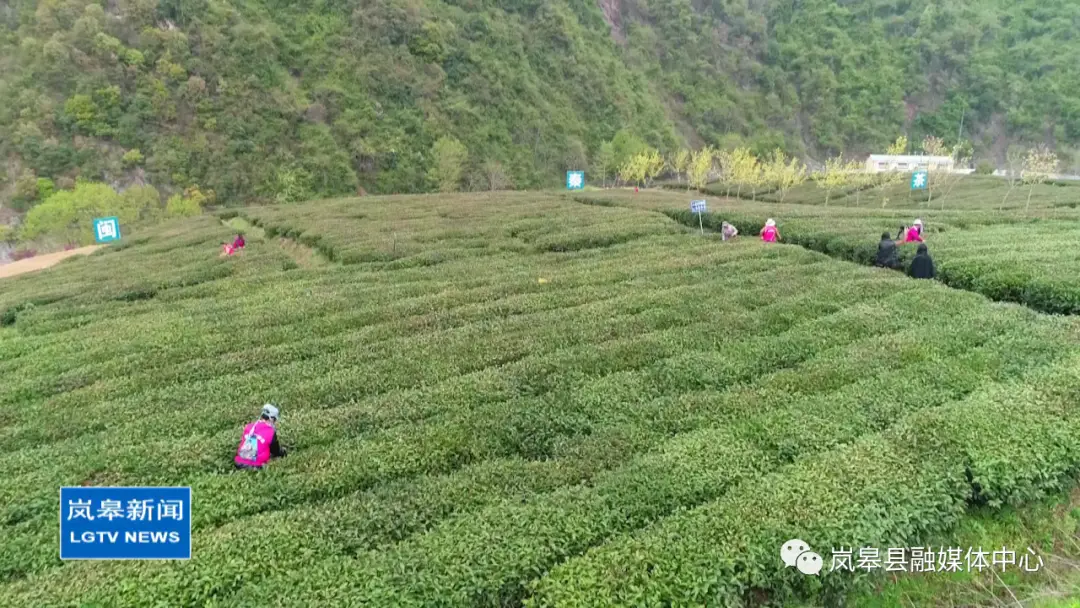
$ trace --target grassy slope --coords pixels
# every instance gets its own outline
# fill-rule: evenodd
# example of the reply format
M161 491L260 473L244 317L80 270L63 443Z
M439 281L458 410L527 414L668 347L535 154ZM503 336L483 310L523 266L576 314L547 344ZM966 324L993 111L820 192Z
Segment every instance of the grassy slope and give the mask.
M764 247L751 239L721 248L651 211L588 205L542 194L363 199L244 211L265 233L237 258L218 258L218 245L234 229L209 216L178 224L37 275L6 280L0 298L0 443L0 526L0 604L48 606L85 602L107 605L303 603L389 605L554 602L701 601L761 586L776 602L841 593L842 580L815 587L776 569L772 547L794 533L821 544L913 540L948 528L969 501L1025 502L1065 486L1080 457L1079 421L1067 405L1079 392L1076 324L794 248ZM183 564L58 563L55 542L56 486L83 483L192 485L197 496L195 559ZM267 399L283 405L283 437L294 453L258 477L229 472L238 427ZM314 251L327 262L311 269L296 263L296 250ZM261 567L237 566L255 542ZM163 419L175 428L172 438L159 436ZM884 498L893 506L888 514L873 505Z

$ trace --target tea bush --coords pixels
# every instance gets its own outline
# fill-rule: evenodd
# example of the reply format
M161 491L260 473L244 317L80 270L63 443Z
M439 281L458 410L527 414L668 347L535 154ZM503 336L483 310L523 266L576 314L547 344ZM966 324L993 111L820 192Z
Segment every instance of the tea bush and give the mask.
M1080 314L1080 271L1076 271L1072 246L1080 232L1080 217L1073 213L1041 213L1036 218L1013 212L996 213L991 205L972 210L878 209L826 208L808 205L751 204L744 201L714 201L700 223L708 230L719 232L722 220L736 225L743 238L755 238L768 217L776 218L784 242L866 265L873 264L881 234L886 231L893 237L917 217L926 222L925 239L937 268L938 280L951 287L976 292L995 300L1019 303L1050 314ZM650 192L638 198L624 192L614 191L576 196L580 202L601 201L606 205L656 210L696 230L700 220L689 211L685 197L663 192ZM900 246L900 261L906 269L917 248L912 243Z
M850 445L814 458L800 460L757 483L744 484L716 502L666 519L634 536L626 536L566 562L535 583L531 605L645 605L738 601L749 589L768 589L781 601L792 594L825 593L853 583L845 574L822 577L824 589L808 583L802 575L776 567L776 547L792 536L804 539L813 547L912 546L924 534L943 527L961 515L964 504L973 500L1025 500L1058 487L1076 473L1080 444L1075 433L1076 416L1066 404L1046 399L1037 388L1008 382L989 385L965 399L910 415L882 433L865 435Z
M217 255L233 229L208 216L160 226L133 243L0 284L0 446L0 606L105 605L682 605L824 597L851 582L832 576L813 584L777 566L776 546L794 534L816 546L917 540L958 520L967 505L1031 501L1068 483L1080 459L1080 425L1070 406L1080 394L1080 353L1076 323L795 247L768 247L750 238L724 244L690 235L678 223L650 209L585 204L558 196L522 193L434 198L390 197L229 211L266 230L235 257ZM185 485L194 488L194 559L186 562L59 562L56 531L59 486L82 485ZM231 470L238 431L267 400L282 406L281 436L291 453L255 475ZM840 221L838 250L862 223L894 221L870 216ZM288 265L306 246L326 259L320 266ZM1012 228L972 215L969 224L1006 236ZM967 232L950 225L933 240ZM750 231L756 215L734 217ZM809 214L790 221L821 226Z

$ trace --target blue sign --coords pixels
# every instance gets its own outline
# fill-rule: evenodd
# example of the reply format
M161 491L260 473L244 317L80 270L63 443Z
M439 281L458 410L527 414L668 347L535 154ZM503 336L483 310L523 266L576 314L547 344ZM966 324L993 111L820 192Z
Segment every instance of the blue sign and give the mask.
M107 217L105 218L98 218L93 220L93 225L96 243L106 243L118 240L121 238L118 218L114 217Z
M191 559L191 489L187 487L62 487L60 491L60 559L65 560L78 560Z
M691 202L691 206L690 206L692 213L696 213L698 214L706 212L706 200L695 200Z
M568 190L580 190L584 188L584 171L568 171L566 179L567 187Z
M921 170L913 172L911 180L911 190L920 190L928 188L928 174L926 170Z

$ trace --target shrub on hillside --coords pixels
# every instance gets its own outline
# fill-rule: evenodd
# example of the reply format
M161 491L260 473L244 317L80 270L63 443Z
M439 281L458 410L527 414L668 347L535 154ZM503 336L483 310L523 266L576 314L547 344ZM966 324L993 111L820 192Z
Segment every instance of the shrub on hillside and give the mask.
M159 218L160 198L153 186L141 186L130 188L121 195L106 184L82 182L76 184L73 190L59 190L29 211L23 224L20 235L22 240L30 241L43 239L85 245L94 242L93 218L117 216L122 226Z
M198 186L194 186L185 190L183 194L176 194L168 199L165 210L165 214L169 217L191 217L202 213L203 207L211 202L212 191L209 197L199 190Z
M144 157L139 149L135 148L125 152L121 159L124 166L129 168L142 165L144 161Z
M117 210L120 205L120 196L106 184L79 183L74 190L57 192L47 200L30 210L25 219L22 229L21 235L24 240L33 240L46 237L66 242L75 242L86 244L93 242L92 219Z

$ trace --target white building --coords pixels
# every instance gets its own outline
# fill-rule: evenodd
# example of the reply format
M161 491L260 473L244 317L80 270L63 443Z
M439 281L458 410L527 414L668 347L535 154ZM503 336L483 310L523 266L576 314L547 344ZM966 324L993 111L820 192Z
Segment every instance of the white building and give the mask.
M875 173L893 171L904 172L919 169L926 169L932 171L941 171L952 172L956 166L953 157L943 156L909 155L881 155L871 154L866 162L866 171Z

